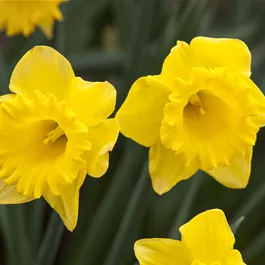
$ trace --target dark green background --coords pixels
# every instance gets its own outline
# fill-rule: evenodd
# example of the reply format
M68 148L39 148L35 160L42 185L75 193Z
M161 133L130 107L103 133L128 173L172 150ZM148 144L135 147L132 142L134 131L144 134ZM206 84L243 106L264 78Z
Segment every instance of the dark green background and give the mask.
M147 150L133 142L120 136L115 149L111 154L110 168L105 176L100 179L95 179L88 177L81 191L79 220L77 227L73 233L67 231L58 217L42 199L25 205L0 206L0 264L9 265L132 265L136 264L133 252L133 245L136 239L147 237L166 237L179 238L178 227L198 213L211 208L220 208L224 210L230 223L236 231L236 247L242 252L245 262L249 265L264 264L265 254L265 130L261 129L254 152L252 174L249 185L246 190L232 190L225 188L206 175L199 173L195 177L180 183L164 196L158 196L153 192L147 172ZM51 41L46 40L42 32L38 30L29 38L18 36L8 39L3 32L0 36L0 86L2 94L7 93L9 77L16 63L24 53L35 45L48 45L54 47L69 59L77 75L81 76L87 80L107 80L114 84L118 93L116 111L124 100L133 81L142 75L159 73L164 59L177 39L188 41L199 35L215 37L232 37L244 40L250 48L253 57L252 68L252 77L261 90L265 90L265 1L237 0L182 0L72 0L62 5L64 23L56 23L54 37ZM245 220L238 226L240 216L245 216Z

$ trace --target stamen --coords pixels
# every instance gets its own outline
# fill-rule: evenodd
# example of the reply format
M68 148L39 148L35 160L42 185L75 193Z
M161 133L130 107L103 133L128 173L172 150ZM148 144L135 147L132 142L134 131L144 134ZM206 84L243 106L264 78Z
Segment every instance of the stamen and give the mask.
M65 134L63 130L58 126L57 125L56 129L53 130L48 133L46 137L43 141L44 144L47 144L55 142L59 137Z
M202 103L200 99L198 94L197 93L192 95L191 95L189 100L189 104L193 105L195 107L199 110L200 114L205 115L206 113L206 112L203 108Z

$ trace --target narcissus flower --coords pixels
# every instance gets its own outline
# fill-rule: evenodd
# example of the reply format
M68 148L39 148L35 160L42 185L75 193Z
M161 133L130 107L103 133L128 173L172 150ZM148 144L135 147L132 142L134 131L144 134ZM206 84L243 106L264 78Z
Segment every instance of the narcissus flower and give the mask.
M1 100L0 119L0 160L1 167L0 174L0 204L12 204L21 203L43 197L59 214L69 230L73 230L77 222L78 212L79 190L87 173L91 176L97 178L103 175L108 167L108 153L113 147L118 137L119 127L115 119L106 119L115 109L116 93L115 89L109 82L88 82L76 77L69 62L60 54L50 47L38 46L26 53L16 66L11 77L10 90L16 94L5 95Z
M233 249L235 239L224 214L221 210L213 209L202 213L193 218L191 221L180 227L181 241L169 239L162 239L158 238L150 239L144 239L140 240L135 243L135 254L141 265L170 265L174 264L183 265L245 265L238 250Z
M155 191L160 194L167 192L177 183L192 176L199 169L204 170L225 186L232 188L245 188L249 179L253 146L254 146L259 128L265 121L265 98L259 89L250 79L251 56L247 47L242 41L234 39L218 39L202 37L193 38L189 46L186 42L178 42L166 58L160 75L141 77L133 85L124 103L118 112L117 117L124 135L147 147L151 147L149 152L150 160L149 169Z
M20 33L27 37L38 27L43 31L48 38L51 38L52 36L53 25L55 20L62 21L62 15L59 9L59 5L66 0L26 0L0 0L0 31L6 28L7 35L10 36L16 35Z

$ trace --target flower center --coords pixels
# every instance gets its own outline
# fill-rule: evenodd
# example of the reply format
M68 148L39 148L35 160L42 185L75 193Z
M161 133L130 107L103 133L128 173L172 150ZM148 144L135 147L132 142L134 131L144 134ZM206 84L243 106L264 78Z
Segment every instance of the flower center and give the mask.
M58 123L52 120L46 120L39 122L42 127L42 138L40 143L39 141L39 146L40 154L47 159L49 159L52 157L56 157L62 155L65 151L68 139L67 138L64 131L58 124ZM40 132L41 134L41 129Z
M205 115L206 113L205 108L204 110L203 105L199 95L199 92L190 96L189 103L187 103L193 106L191 107L194 107L201 115Z
M45 139L43 141L44 144L47 144L55 142L57 139L66 134L64 132L58 125L56 128L57 129L52 130L47 134Z

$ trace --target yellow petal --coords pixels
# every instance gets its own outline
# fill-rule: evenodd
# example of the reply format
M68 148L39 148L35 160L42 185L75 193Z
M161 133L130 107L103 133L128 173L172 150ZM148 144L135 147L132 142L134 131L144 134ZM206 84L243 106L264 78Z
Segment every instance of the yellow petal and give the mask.
M218 38L196 37L191 41L190 45L182 41L178 41L176 46L172 48L171 52L165 60L162 71L162 77L169 80L178 77L188 80L190 79L190 72L193 67L204 67L213 69L217 67L226 67L233 72L238 72L250 77L251 72L251 55L249 50L245 43L237 39Z
M220 261L229 254L232 249L235 242L234 236L227 222L226 218L224 214L221 210L217 209L213 209L204 212L198 215L184 225L180 227L180 231L182 236L182 242L192 253L194 259L206 264L211 264L216 261Z
M7 94L0 96L0 104L1 104L5 101L11 99L15 97L15 94Z
M246 44L242 41L238 39L220 38L196 37L191 41L190 45L192 52L195 56L195 65L204 67L208 68L223 67L228 67L230 71L235 72L239 72L247 76L251 76L251 55L249 50Z
M219 182L227 187L232 188L238 189L239 188L244 188L248 185L250 175L251 167L252 151L252 147L248 147L246 150L246 154L245 156L239 155L241 154L236 155L229 166L218 167L218 168L211 170L206 173L208 173L212 176Z
M243 260L241 254L238 250L232 250L227 257L225 262L222 262L222 265L246 265Z
M125 101L118 112L116 116L120 124L121 132L126 136L147 147L151 146L159 135L159 131L162 119L163 119L163 111L164 107L168 100L168 97L170 92L166 85L156 76L147 76L139 79L134 83Z
M91 157L91 159L86 153L85 157L88 164L87 173L90 176L95 178L99 178L105 174L106 173L109 166L109 152L106 153L102 155L94 156L92 155L94 154L90 153Z
M89 136L89 140L92 144L92 148L83 155L83 159L87 162L87 171L88 175L96 178L100 177L106 173L109 163L109 157L108 153L112 150L117 140L119 132L119 126L116 119L108 119L93 127L89 127L88 132Z
M251 118L255 124L259 125L260 126L265 126L265 98L263 93L262 92L252 80L246 77L243 77L244 82L249 86L253 102L255 102L257 107L255 108L253 108L253 114L254 114Z
M198 170L198 166L196 162L193 162L189 167L185 167L182 160L181 154L176 155L172 150L165 148L161 143L157 143L151 146L149 157L150 160L149 169L154 190L160 195L168 191L178 183L182 180L189 178Z
M0 178L0 204L18 204L28 202L34 200L34 198L21 195L16 191L16 185L7 185L2 178L1 180Z
M115 108L116 98L116 91L114 87L108 82L92 82L84 81L81 77L77 77L72 80L70 90L68 95L67 100L71 109L76 113L78 119L88 126L92 126L104 120L111 115Z
M79 176L76 180L65 188L63 193L60 196L54 195L49 191L44 195L45 200L49 203L52 208L59 214L65 225L69 231L73 231L76 226L78 218L79 198L79 190L84 181L86 175L84 171L80 171Z
M190 58L189 54L190 48L188 44L182 41L178 41L176 46L172 48L170 53L166 58L163 64L161 75L161 76L165 81L169 80L174 79L177 77L179 77L185 80L189 80L190 78L190 72L192 68L191 62L192 58Z
M43 46L36 46L25 54L22 58L17 64L12 74L10 82L10 90L15 93L24 95L29 98L34 97L34 90L38 90L45 95L52 94L56 96L57 100L61 100L64 99L69 87L70 82L74 77L74 73L70 64L65 57L64 57L58 52L51 47Z
M180 241L169 239L164 239L155 238L151 239L146 239L138 240L135 244L134 248L136 257L141 265L171 265L175 264L182 265L190 265L192 260L190 259L186 249L182 245Z
M48 39L52 39L53 35L53 29L54 23L53 25L52 19L47 19L42 21L41 21L39 25L39 28L43 31L45 35Z

